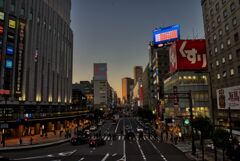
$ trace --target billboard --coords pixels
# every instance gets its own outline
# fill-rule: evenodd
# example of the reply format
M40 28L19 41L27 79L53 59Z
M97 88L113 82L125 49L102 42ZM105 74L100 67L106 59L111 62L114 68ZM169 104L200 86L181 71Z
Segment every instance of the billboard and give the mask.
M94 80L107 80L107 64L105 63L94 63Z
M180 39L180 25L173 25L175 26L171 26L163 28L157 29L153 31L153 44L155 45L164 44L170 42L172 42L176 40Z
M177 70L183 71L186 70L207 70L207 62L206 47L206 43L204 39L197 39L195 40L176 40L174 44L172 44L169 50L169 56L170 66L169 70L171 74Z
M217 103L218 109L228 109L230 106L230 109L236 110L240 110L240 86L233 86L233 87L218 89L216 90L217 98Z

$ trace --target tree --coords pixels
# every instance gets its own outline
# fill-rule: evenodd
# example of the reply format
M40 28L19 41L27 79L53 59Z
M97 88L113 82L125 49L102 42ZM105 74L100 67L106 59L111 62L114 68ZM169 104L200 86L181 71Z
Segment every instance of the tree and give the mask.
M216 128L218 129L215 129L213 133L212 138L214 145L214 147L217 147L222 148L223 154L223 161L225 160L225 150L230 143L229 140L230 135L229 132L221 128Z
M200 142L202 150L202 160L204 161L204 140L208 138L209 138L213 131L213 126L209 118L200 116L200 117L195 118L193 121L192 126L197 130L201 132Z

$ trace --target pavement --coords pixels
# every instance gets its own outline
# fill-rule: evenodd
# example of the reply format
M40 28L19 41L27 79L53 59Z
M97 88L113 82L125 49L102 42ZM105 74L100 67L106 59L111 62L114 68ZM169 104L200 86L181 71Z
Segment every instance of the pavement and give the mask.
M65 138L64 132L60 137L59 132L56 132L56 136L53 132L49 132L48 131L47 136L33 135L35 136L27 136L21 137L22 141L21 145L20 142L20 138L14 138L6 139L5 143L5 147L3 147L2 143L0 146L0 151L17 150L33 148L37 148L54 145L66 142L70 140L70 138ZM31 140L32 138L32 142L31 144Z
M192 148L191 139L185 139L184 141L180 141L176 144L175 144L168 140L167 142L165 139L165 143L166 142L173 145L178 149L184 153L190 160L198 161L202 161L202 153L201 149L200 149L200 145L196 146L198 147L196 150L196 154L194 155L192 155ZM205 148L204 159L207 161L215 161L214 154L214 153L213 149L207 148ZM218 149L217 151L217 155L218 161L222 161L223 160L222 155L222 150ZM225 156L225 161L231 161L226 155ZM159 136L161 132L158 128L157 131L156 129L157 133ZM197 141L195 141L195 144L197 144Z

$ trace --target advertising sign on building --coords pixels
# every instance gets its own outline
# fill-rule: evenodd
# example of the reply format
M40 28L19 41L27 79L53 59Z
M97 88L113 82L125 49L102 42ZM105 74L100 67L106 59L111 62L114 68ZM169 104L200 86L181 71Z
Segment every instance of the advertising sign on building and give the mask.
M206 47L206 43L204 39L200 39L196 40L176 40L175 43L171 45L169 52L170 69L169 70L171 74L177 70L183 71L186 70L207 70L207 60Z
M228 109L230 106L230 109L236 110L240 110L240 86L233 86L233 87L218 89L217 89L216 93L217 91L217 103L218 109Z
M107 80L107 64L105 63L95 63L94 66L94 80Z
M175 41L175 40L180 39L180 25L175 25L171 26L163 28L157 29L153 31L153 43L156 45L163 44Z

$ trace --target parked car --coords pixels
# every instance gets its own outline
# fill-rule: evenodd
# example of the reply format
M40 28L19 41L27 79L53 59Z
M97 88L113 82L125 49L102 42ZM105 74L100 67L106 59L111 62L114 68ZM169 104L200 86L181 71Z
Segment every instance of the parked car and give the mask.
M72 137L70 141L72 145L80 145L88 143L88 139L89 140L87 136L79 136L77 137Z
M98 129L97 128L95 125L93 125L90 127L90 131L94 131Z
M89 139L89 147L94 147L102 145L105 145L105 140L101 137L91 137L93 138Z

